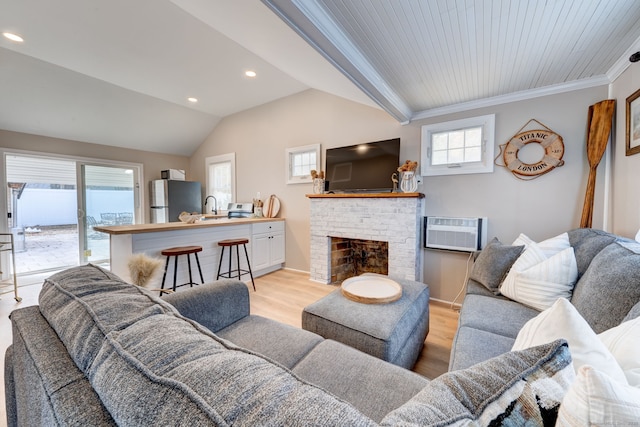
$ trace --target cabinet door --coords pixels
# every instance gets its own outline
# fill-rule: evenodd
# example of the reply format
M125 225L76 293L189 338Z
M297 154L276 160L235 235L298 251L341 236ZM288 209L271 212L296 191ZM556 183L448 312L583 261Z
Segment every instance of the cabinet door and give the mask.
M253 235L252 248L252 270L259 270L270 266L270 242L271 240L268 234Z
M270 263L271 265L285 263L285 242L284 233L279 233L271 236L270 242L270 246L271 258Z

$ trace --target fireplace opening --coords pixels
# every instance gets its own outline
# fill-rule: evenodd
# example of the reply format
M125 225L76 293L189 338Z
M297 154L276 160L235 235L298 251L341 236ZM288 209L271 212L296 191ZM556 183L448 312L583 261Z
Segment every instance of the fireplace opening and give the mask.
M365 273L375 273L388 275L388 242L380 241L335 237L331 237L331 268L330 272L331 276L330 284L340 284L348 278L356 276Z

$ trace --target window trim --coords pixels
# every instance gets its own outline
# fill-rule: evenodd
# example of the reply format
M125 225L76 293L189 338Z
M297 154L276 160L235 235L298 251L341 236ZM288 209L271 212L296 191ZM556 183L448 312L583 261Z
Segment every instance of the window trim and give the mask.
M217 163L230 162L231 168L231 196L232 202L236 200L236 158L235 151L231 153L206 157L205 162L206 196L213 193L212 189L210 186L210 166ZM226 212L228 207L225 207L218 206L218 212Z
M426 125L421 126L421 175L427 176L456 175L482 173L492 173L494 169L495 125L495 114L474 117ZM435 133L450 132L479 126L483 127L482 154L481 162L463 163L452 165L441 165L435 166L431 165L431 135Z
M313 180L310 174L302 177L296 177L292 176L292 171L293 165L292 160L293 156L309 152L315 152L316 158L316 165L315 170L320 171L321 167L321 152L320 154L321 144L313 144L309 145L289 148L285 149L286 175L286 184L291 184L312 183Z

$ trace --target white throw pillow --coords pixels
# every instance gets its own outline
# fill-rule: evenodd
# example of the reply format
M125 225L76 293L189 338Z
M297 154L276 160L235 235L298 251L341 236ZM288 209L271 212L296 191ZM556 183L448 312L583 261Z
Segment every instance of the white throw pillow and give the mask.
M573 248L569 247L560 251L548 258L537 242L530 242L521 256L515 261L500 288L500 293L513 300L542 311L548 308L559 298L570 298L578 276L578 270Z
M549 308L527 322L519 332L514 343L512 350L520 350L551 342L560 339L565 339L568 343L576 373L581 366L588 365L592 366L623 384L627 384L625 374L611 353L601 341L595 333L570 302L564 298L560 298Z
M526 235L522 233L521 233L512 244L512 246L525 246L525 248L530 244L535 242Z
M612 354L624 372L629 383L632 386L640 388L640 317L627 321L598 335L600 339Z
M587 365L580 368L576 379L563 399L555 426L565 427L588 426L625 426L638 425L640 421L640 390L630 386L619 383L607 375Z
M561 251L570 247L570 243L568 233L566 232L561 234L537 243L538 247L540 248L547 258L552 256ZM526 247L530 244L535 242L522 232L514 242L513 246L523 245Z

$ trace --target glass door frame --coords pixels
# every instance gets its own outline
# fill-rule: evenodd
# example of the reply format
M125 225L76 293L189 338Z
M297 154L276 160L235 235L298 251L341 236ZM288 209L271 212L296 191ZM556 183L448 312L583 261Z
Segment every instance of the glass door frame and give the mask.
M79 264L85 264L84 250L83 246L86 238L86 219L84 215L85 202L84 191L84 181L79 170L82 164L117 167L132 169L134 178L134 222L139 223L144 223L144 212L142 207L145 206L145 192L141 190L140 186L143 181L144 173L144 164L76 156L45 152L4 148L0 147L0 193L0 214L2 218L0 222L0 232L6 233L10 232L8 225L7 185L6 156L11 155L30 157L51 158L76 162L76 186L78 213L78 231L79 235L78 256ZM0 280L6 280L10 278L10 273L14 274L9 267L11 263L9 252L0 252Z
M77 214L79 238L79 264L84 264L89 261L86 250L90 249L88 243L89 224L87 223L86 206L87 200L86 193L87 189L85 172L85 166L107 167L117 169L132 169L134 200L133 223L141 223L143 218L142 204L143 193L140 187L143 175L143 166L140 164L132 163L116 162L94 159L90 160L84 159L76 161L77 194L78 198L77 202L78 210Z

